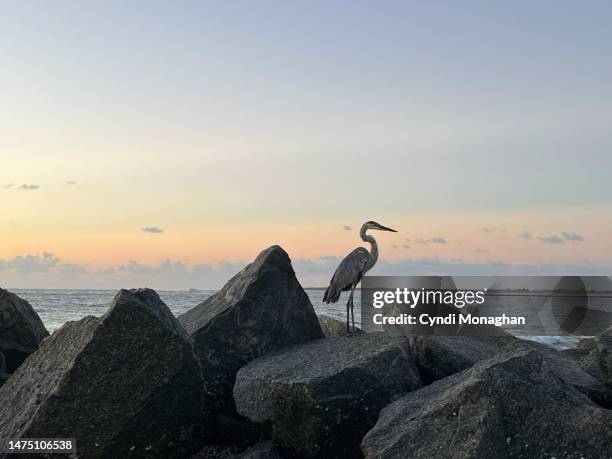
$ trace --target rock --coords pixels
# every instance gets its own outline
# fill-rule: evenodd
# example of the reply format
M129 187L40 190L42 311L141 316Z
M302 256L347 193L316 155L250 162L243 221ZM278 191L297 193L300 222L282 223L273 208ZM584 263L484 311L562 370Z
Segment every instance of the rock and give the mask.
M412 336L410 341L421 376L424 382L428 384L434 381L441 379L469 368L480 361L494 356L499 353L501 349L516 338L495 337L435 336Z
M596 337L581 340L575 349L566 351L584 370L600 381L612 387L612 336L601 335Z
M543 344L526 340L516 340L505 347L505 351L514 351L535 350L541 353L550 371L557 377L567 384L572 386L577 390L585 394L596 403L607 408L612 408L612 391L599 380L584 370L575 360L568 358L566 354L549 347Z
M197 424L201 415L202 391L201 369L187 334L154 291L143 289L118 292L109 311L99 318L88 316L77 322L68 322L42 343L40 348L17 370L0 390L0 438L51 438L62 437L77 438L78 457L98 458L129 457L184 457L185 453L198 450L193 441L199 441L204 433Z
M243 452L234 456L235 459L281 459L281 457L271 441L270 441L257 444Z
M225 413L220 413L215 416L214 431L214 443L220 445L231 445L239 450L243 450L258 443L262 438L262 432L260 428L248 420L234 413L229 414Z
M0 289L0 351L5 355L7 372L12 374L26 358L38 348L42 340L49 335L41 320L29 303L16 295L6 290Z
M553 372L560 378L588 396L597 403L605 407L612 407L612 391L593 376L584 371L577 363L562 353L545 345L536 342L514 338L492 336L486 337L433 336L419 336L409 338L415 356L415 360L423 381L428 384L467 369L481 361L494 356L505 350L533 349L543 354Z
M280 246L273 246L260 253L254 261L235 276L217 293L178 318L194 340L195 349L203 368L205 388L218 412L233 412L233 401L231 396L236 374L239 368L256 358L282 346L310 341L324 336L309 298L297 280L287 253Z
M219 445L208 445L203 447L200 451L190 457L190 459L232 459L236 457L235 451L231 447Z
M593 404L586 396L553 375L542 353L534 349L516 351L508 350L492 358L480 362L473 367L406 395L383 409L375 426L364 436L362 450L367 458L405 458L407 453L413 458L454 457L460 458L569 457L612 457L612 412Z
M406 338L377 333L352 337L329 338L287 348L257 359L241 369L237 375L234 396L238 412L252 421L271 427L274 442L280 447L280 453L302 457L345 457L360 456L359 440L375 422L380 409L392 400L396 394L407 392L423 386L412 358Z
M331 337L346 336L346 323L328 316L322 315L318 317L321 328L323 332L326 337ZM355 334L364 334L365 332L356 326ZM352 331L352 325L351 327L351 333Z
M6 372L6 366L5 359L4 355L0 352L0 386L2 386L8 379L10 375Z
M234 447L223 446L219 445L210 445L206 446L189 459L282 459L271 442L268 441L255 444L255 445L241 452L236 452Z

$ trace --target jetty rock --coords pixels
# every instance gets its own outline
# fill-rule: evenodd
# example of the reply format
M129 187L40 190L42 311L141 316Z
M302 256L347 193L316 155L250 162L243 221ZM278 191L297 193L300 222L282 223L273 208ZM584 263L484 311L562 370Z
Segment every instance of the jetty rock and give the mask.
M558 351L543 344L513 337L495 336L468 337L456 336L418 336L410 338L410 342L421 377L424 383L428 384L467 369L479 362L495 356L503 352L526 350L533 350L541 354L547 363L551 372L557 377L586 395L598 404L607 408L612 408L612 389L584 369L573 359L569 358L566 353Z
M77 455L86 458L180 457L201 447L192 443L205 435L200 424L202 412L202 382L201 369L188 335L156 293L148 289L119 291L108 311L100 318L89 316L75 322L68 322L43 342L40 348L26 360L0 389L0 438L77 438Z
M331 317L324 315L320 315L319 318L320 325L323 332L326 337L331 337L346 336L346 322L341 321ZM366 332L359 328L360 327L355 327L355 334L363 334ZM351 325L350 331L353 332L352 325Z
M380 410L397 395L423 387L406 338L378 333L349 337L328 338L286 348L259 358L239 370L233 392L238 413L267 428L283 457L360 457L359 444L362 437L375 423Z
M606 385L583 369L574 359L568 357L566 353L552 348L544 344L527 340L517 339L504 348L504 352L517 352L529 350L533 350L541 354L544 361L550 373L572 387L576 390L584 394L597 404L609 409L612 408L612 388Z
M473 367L401 397L382 410L375 426L365 436L362 442L362 450L366 458L405 458L408 451L412 458L451 457L474 458L550 457L564 458L597 457L612 457L612 411L599 407L583 394L554 375L542 353L534 349L505 351L492 358L479 362Z
M409 336L409 341L415 356L415 360L423 381L427 384L454 374L469 368L478 362L494 356L500 353L503 347L515 340L515 337L495 336L472 337L468 336L436 336L428 335L420 336Z
M283 346L315 340L324 336L308 296L296 278L289 256L280 246L272 246L259 254L254 261L232 278L221 290L178 318L193 339L195 350L200 360L203 370L205 389L218 412L233 412L232 390L237 372L240 368L256 358Z
M0 386L2 386L10 376L6 371L6 364L4 355L0 352Z
M612 336L604 335L600 335L592 338L587 338L580 341L575 349L564 351L569 355L586 371L602 382L606 384L612 388Z
M0 288L0 352L4 354L6 362L6 371L10 373L14 372L30 354L37 350L42 340L46 338L49 334L40 318L29 303L15 294Z

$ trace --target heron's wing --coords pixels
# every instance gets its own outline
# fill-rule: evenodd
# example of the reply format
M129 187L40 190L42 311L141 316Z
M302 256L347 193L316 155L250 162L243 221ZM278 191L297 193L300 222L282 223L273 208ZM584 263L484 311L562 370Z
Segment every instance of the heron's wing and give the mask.
M359 247L347 255L341 262L335 272L328 288L325 293L324 298L324 302L336 302L340 296L340 293L344 290L348 290L354 284L360 280L370 255L368 251L363 247Z

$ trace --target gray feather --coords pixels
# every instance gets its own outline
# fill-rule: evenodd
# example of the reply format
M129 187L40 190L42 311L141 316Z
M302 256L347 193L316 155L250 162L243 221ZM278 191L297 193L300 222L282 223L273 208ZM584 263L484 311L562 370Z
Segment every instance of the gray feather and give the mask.
M346 256L339 265L331 279L329 287L325 290L323 301L326 303L336 303L339 299L342 291L350 290L353 285L357 285L364 273L370 254L364 247L358 247Z

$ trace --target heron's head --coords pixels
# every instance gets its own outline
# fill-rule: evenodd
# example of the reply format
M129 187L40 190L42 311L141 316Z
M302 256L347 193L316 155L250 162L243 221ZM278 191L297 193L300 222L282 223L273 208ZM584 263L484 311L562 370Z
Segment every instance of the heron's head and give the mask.
M384 231L396 232L398 231L384 226L374 221L369 221L364 224L365 229L377 230Z

